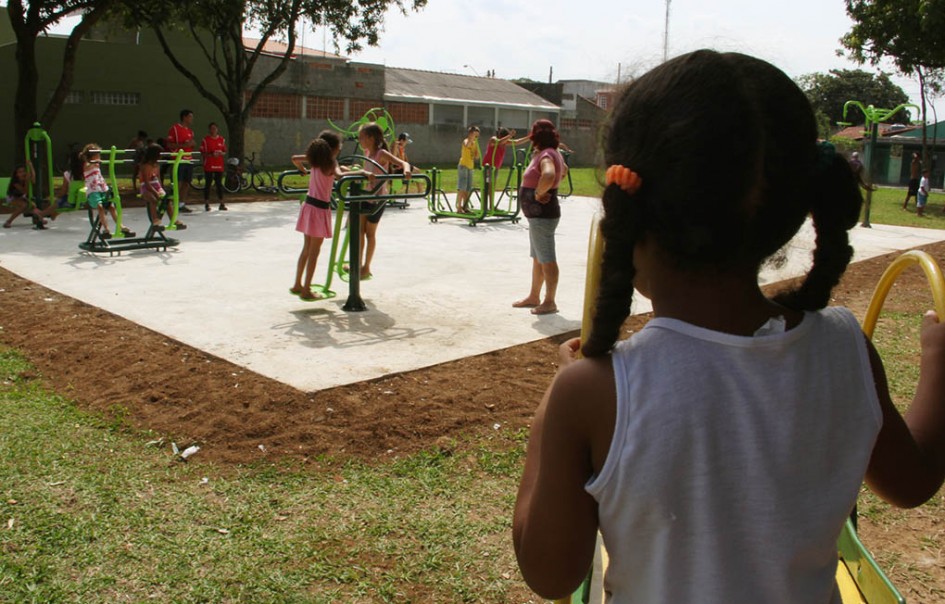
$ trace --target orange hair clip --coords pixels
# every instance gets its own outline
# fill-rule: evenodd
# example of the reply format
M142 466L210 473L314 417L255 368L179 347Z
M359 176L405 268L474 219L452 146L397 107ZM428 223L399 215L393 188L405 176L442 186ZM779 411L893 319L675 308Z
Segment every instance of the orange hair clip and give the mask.
M622 190L631 195L636 193L642 185L642 179L639 174L624 166L620 165L612 165L607 168L605 175L605 185L617 184Z

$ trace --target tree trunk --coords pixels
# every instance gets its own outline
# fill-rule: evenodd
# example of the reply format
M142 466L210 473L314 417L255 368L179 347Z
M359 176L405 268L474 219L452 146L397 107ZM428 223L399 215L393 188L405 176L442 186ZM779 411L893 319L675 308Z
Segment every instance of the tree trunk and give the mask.
M15 54L17 65L17 85L14 98L14 139L13 143L15 164L23 163L25 156L25 149L24 140L27 132L37 120L37 91L39 75L36 60L36 36L24 35L17 31L17 46Z
M79 44L94 24L98 22L105 13L110 3L104 2L91 11L84 13L80 22L74 27L67 40L63 55L63 64L58 85L43 112L41 122L44 128L48 128L53 123L67 96L71 89L74 79L74 72Z
M923 170L929 169L930 163L930 157L928 149L927 134L927 123L926 114L927 108L926 87L925 74L922 68L920 67L916 70L918 75L920 87L920 98L922 118L922 149L921 153Z
M227 142L228 156L239 158L241 161L245 155L245 137L244 139L245 123L241 112L232 113L228 112L224 117L226 121L227 131Z

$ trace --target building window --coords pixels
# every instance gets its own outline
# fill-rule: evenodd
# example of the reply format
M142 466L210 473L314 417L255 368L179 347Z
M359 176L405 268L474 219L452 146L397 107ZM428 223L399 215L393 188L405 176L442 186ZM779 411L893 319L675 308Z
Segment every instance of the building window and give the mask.
M90 94L92 104L99 105L124 106L134 106L140 104L140 93L132 92L98 91L91 91Z
M77 90L70 90L64 100L64 104L79 104L83 103L84 99L84 95L83 91Z
M433 122L436 124L445 124L456 125L465 127L464 120L464 114L463 107L458 105L450 105L436 104L433 106L434 118Z
M515 129L525 133L531 128L528 111L523 110L499 108L499 122L497 126L503 126L510 129Z
M467 113L469 125L474 125L486 130L490 130L494 129L495 111L494 107L488 107L470 106Z

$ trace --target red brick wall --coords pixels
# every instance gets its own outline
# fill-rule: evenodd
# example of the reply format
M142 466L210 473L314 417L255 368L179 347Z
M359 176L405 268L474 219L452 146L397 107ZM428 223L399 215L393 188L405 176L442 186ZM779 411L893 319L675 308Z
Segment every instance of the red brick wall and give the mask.
M351 99L349 103L349 119L352 121L359 119L368 111L374 108L384 107L383 101L378 100L376 101Z
M330 119L335 121L344 119L344 99L340 98L314 97L306 97L306 117L309 119Z
M301 97L296 94L292 94L268 92L263 92L257 100L251 111L251 117L268 118L298 119L301 118Z
M393 119L395 124L429 124L429 105L421 103L390 103L386 106Z

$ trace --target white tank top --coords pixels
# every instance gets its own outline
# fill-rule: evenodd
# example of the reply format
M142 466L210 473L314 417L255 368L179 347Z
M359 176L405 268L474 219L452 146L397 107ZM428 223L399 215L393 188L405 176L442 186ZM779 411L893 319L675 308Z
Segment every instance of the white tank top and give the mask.
M855 503L882 420L862 331L848 309L832 308L807 314L795 329L771 335L745 337L715 332L672 319L656 318L630 339L619 344L613 354L617 399L615 432L604 466L585 488L599 503L599 525L611 561L603 584L610 603L719 604L747 603L840 604L835 581L838 533Z

